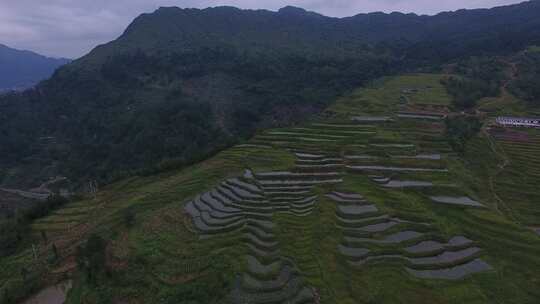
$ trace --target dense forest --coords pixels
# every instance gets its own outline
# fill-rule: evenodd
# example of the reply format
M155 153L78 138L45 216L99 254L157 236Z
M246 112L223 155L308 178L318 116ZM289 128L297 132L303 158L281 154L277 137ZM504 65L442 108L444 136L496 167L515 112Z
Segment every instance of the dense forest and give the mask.
M466 60L473 55L479 58L511 54L540 39L540 1L531 1L516 5L486 10L459 11L431 16L419 16L412 14L362 14L347 18L331 18L289 6L277 12L244 10L228 7L197 9L163 8L137 18L119 39L96 48L90 54L59 69L51 79L26 92L0 97L0 184L24 186L36 185L44 178L60 174L80 183L89 180L110 181L122 176L181 166L204 158L253 134L258 128L295 123L322 109L337 96L381 76L411 71L438 69L441 64ZM448 80L447 86L459 109L471 107L477 98L497 94L500 72L490 59L477 59L482 68L462 71L463 77ZM538 94L521 88L537 74L537 70L527 72L514 87L523 94Z
M453 98L453 104L456 109L464 110L473 108L481 98L488 97L494 97L499 95L504 81L508 78L505 73L506 65L499 58L491 57L473 57L460 61L451 68L451 74L456 75L448 78L444 83L449 93Z
M534 106L540 106L540 47L532 47L515 57L517 74L516 72L515 79L511 84L510 89L515 95L527 101Z

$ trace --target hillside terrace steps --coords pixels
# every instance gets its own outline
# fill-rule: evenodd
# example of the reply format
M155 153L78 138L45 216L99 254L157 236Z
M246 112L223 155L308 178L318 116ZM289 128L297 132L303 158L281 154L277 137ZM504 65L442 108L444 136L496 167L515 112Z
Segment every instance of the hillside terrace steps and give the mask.
M344 238L345 242L349 244L354 243L361 243L384 244L397 244L413 240L418 239L424 236L423 233L411 230L404 230L388 235L381 239L366 238L348 237Z
M267 186L262 186L263 191L269 195L273 195L275 191L276 192L280 192L280 194L285 193L294 193L301 192L308 193L313 189L313 185L277 185L279 186L265 185Z
M386 214L382 214L384 215L377 215L370 217L365 217L353 219L346 219L339 217L337 217L338 222L336 224L337 227L343 229L353 228L358 227L362 227L369 224L373 224L390 219L390 215Z
M346 155L345 154L344 159L349 160L374 160L378 159L378 157L370 155Z
M400 224L401 223L392 219L388 219L390 220L386 220L379 223L371 224L362 227L356 228L351 228L347 229L347 231L351 231L353 229L355 231L372 234L384 232Z
M468 197L464 196L455 196L457 197L449 196L430 196L430 198L433 202L442 204L453 205L471 207L484 208L486 207L482 204Z
M346 168L351 171L354 172L376 171L387 172L434 172L447 173L448 169L425 168L415 167L402 167L394 166L372 165L347 165Z
M342 193L334 191L328 194L326 194L326 196L336 202L342 203L355 204L361 204L366 203L366 202L363 197L359 196L355 196Z
M200 213L200 217L207 225L220 227L221 226L228 226L232 224L234 224L238 222L244 222L244 218L240 215L232 217L228 217L224 218L215 216L213 213L203 211L203 212Z
M337 163L341 163L342 161L342 159L341 158L329 157L328 158L316 159L297 159L296 162L298 164L328 164L328 163L332 164Z
M473 244L473 241L465 237L461 236L457 236L450 239L447 243L443 243L436 241L431 240L423 241L411 246L404 248L407 253L414 254L419 254L434 253L441 252L447 249L453 249L462 248Z
M418 278L425 279L433 279L456 280L463 279L463 278L475 273L479 273L489 271L493 269L490 265L478 258L463 264L452 267L442 269L424 270L418 270L406 267L407 272L412 275Z
M356 123L364 123L368 124L377 123L391 122L394 120L389 116L369 116L365 115L367 116L356 116L350 117L350 121L352 121Z
M337 128L330 129L314 128L293 128L292 130L296 131L305 132L305 134L317 133L337 135L345 136L346 137L364 135L372 135L376 134L376 130L366 130L365 128L358 130L349 130L337 127L339 128L335 129Z
M269 232L269 230L262 229L256 225L248 223L245 227L245 233L248 233L255 236L259 239L263 241L272 242L270 241L275 240L275 235L271 232Z
M229 179L228 182L230 184L243 189L253 194L262 194L262 189L260 189L257 185L245 182L237 178L232 178L234 179Z
M337 203L336 214L336 226L343 231L344 236L337 249L350 265L357 267L361 267L367 263L379 261L394 260L404 261L406 270L409 274L421 278L458 279L474 273L488 270L492 267L477 258L481 253L481 248L475 246L473 241L463 236L457 236L450 238L446 244L433 240L434 233L429 223L422 223L394 218L386 214L375 214L369 217L362 217L362 213L357 211L360 206L371 206L361 195L355 197L364 199L359 203L353 204L349 202L343 203L341 197L327 196ZM396 253L390 254L388 250L381 251L370 249L370 246L393 246ZM423 228L419 231L410 228L415 226Z
M427 188L432 187L435 185L431 182L424 181L406 180L391 180L386 183L380 185L383 187L388 188L396 188L400 189L405 188Z
M265 188L264 193L269 197L291 196L294 197L303 197L311 193L311 191L309 191L313 188L308 186L307 188L288 187L279 189L271 189Z
M417 257L408 257L400 254L376 255L366 257L364 260L352 264L358 266L367 263L371 261L395 259L404 261L411 267L417 266L421 268L426 267L430 268L435 267L444 268L449 266L451 267L457 265L466 263L466 262L476 258L481 249L477 247L471 247L467 248L454 251L444 251L444 252L433 256Z
M324 138L335 139L341 139L349 137L346 135L333 135L321 133L314 133L287 131L271 131L264 134L273 135L284 135L293 137L300 136L300 137L307 136L311 136ZM296 130L299 131L301 130Z
M205 205L209 209L225 213L237 213L241 211L241 209L233 207L226 206L223 202L218 199L215 198L211 193L207 192L194 200L195 203L199 202Z
M343 159L340 157L330 156L323 154L312 154L304 152L296 152L295 155L296 157L295 168L300 169L310 169L308 168L314 169L319 168L326 169L334 167L339 167L343 166Z
M245 222L243 221L239 221L235 223L225 226L210 226L205 223L202 218L203 217L194 217L193 219L193 223L194 225L197 229L205 234L215 234L229 232L236 230L238 230L242 228Z
M264 201L254 201L256 202L248 201L244 201L240 203L235 201L233 201L219 193L214 190L210 192L210 193L213 198L222 202L224 206L231 208L238 209L246 213L252 212L253 213L272 213L272 207L264 203Z
M433 182L426 181L408 180L395 180L391 178L377 175L371 175L367 177L369 177L372 181L385 188L396 188L400 189L405 188L421 188L432 187L434 186Z
M337 171L328 171L324 170L322 171L312 170L310 171L303 171L299 172L295 171L280 171L266 172L254 173L254 175L261 187L263 187L282 184L287 186L287 182L291 186L313 186L317 184L331 182L338 180L341 180L342 173Z
M279 248L274 250L262 249L261 249L254 245L250 243L245 244L253 256L256 256L264 260L270 259L274 260L279 258L281 254L281 250Z
M247 290L258 291L276 291L280 289L284 285L288 283L294 275L298 273L297 270L288 265L281 268L279 273L275 279L270 280L263 282L252 276L247 272L243 274L243 281L242 279L243 288Z
M370 252L370 250L365 248L351 247L346 246L342 244L338 244L338 249L339 253L347 257L349 260L356 261L360 260L366 257Z
M278 180L280 179L272 180L263 180L259 182L265 187L270 186L312 186L324 184L335 184L340 183L344 180L340 177L339 178L325 179L320 180L316 179L308 180Z
M277 186L269 186L271 196L266 194L267 189L259 183L258 176L250 171L246 171L242 178L227 179L210 191L197 196L183 207L185 212L191 216L194 227L201 233L201 238L236 231L241 231L240 240L245 244L249 253L246 257L247 271L239 278L239 282L231 294L234 303L310 303L313 299L313 293L311 289L306 287L299 273L289 261L282 258L280 254L280 245L273 232L275 226L272 220L272 215L281 210L293 214L301 216L311 212L315 204L317 197L311 194L312 185L295 185L285 184ZM271 173L265 176L282 178L283 174L274 175ZM294 177L305 178L301 175Z
M228 181L223 183L222 182L221 186L229 190L235 194L238 197L242 199L252 199L250 200L262 199L262 198L261 194L255 194L249 191L248 191L241 187L235 184Z
M313 128L334 129L343 130L358 129L362 130L367 129L373 129L377 126L373 125L365 124L358 124L338 123L312 123L311 126ZM355 120L350 119L353 121Z
M313 291L304 285L299 271L287 260L281 256L280 245L273 232L275 227L271 216L279 212L295 215L295 219L302 221L301 217L311 214L319 199L312 190L319 185L329 185L342 183L345 172L368 172L374 174L385 174L389 172L420 173L449 172L445 169L415 167L416 163L432 167L427 161L440 161L442 157L434 152L436 147L427 148L404 141L392 143L383 134L373 142L357 140L357 137L377 134L373 127L382 123L392 122L391 118L375 119L370 116L368 120L358 119L348 124L314 124L306 128L293 128L283 131L270 131L258 137L263 142L280 143L295 155L295 165L287 171L261 172L246 171L243 177L226 180L213 190L198 197L186 205L186 211L204 229L198 229L203 233L215 234L232 229L240 229L242 235L241 239L248 249L246 260L249 269L242 274L232 295L238 300L233 303L295 303L299 301L313 302ZM420 278L460 278L485 268L479 258L482 250L473 241L461 236L452 238L445 244L429 224L403 220L386 214L359 194L334 191L324 195L336 203L335 224L343 233L343 238L336 249L348 262L359 267L366 263L391 259L402 261L403 266L410 275ZM413 181L401 181L379 176L378 184L389 187L420 187ZM343 142L353 138L346 146L347 156L334 142ZM379 165L378 160L394 164L390 166ZM370 155L381 152L384 157ZM427 187L433 185L426 182L422 186ZM409 165L394 165L398 162ZM357 162L366 166L356 166ZM301 243L309 241L300 239ZM230 227L233 223L239 226Z
M269 240L264 240L259 238L259 236L248 231L244 233L244 237L249 244L253 245L261 250L266 251L274 251L279 248L279 244L273 237Z
M432 160L442 160L442 158L443 158L441 154L436 153L434 154L420 154L412 156L402 155L392 155L391 158L400 159L413 159Z
M412 111L401 111L396 113L397 118L404 119L415 119L426 120L439 121L443 120L446 116L446 114L434 112L426 112L420 111L422 112Z
M296 171L317 170L338 170L344 167L344 163L332 163L330 164L316 164L298 165L300 164L295 165L295 169Z
M375 205L338 205L337 210L337 217L340 219L358 219L363 217L367 217L372 214L380 211Z
M286 171L276 171L274 172L256 173L257 179L262 180L276 178L300 179L319 178L328 178L332 177L333 178L337 177L342 174L338 172L304 172L302 173Z

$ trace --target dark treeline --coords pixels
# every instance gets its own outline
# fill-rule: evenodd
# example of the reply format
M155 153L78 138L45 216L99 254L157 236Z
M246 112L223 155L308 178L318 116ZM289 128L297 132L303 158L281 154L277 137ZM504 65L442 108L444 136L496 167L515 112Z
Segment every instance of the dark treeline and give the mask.
M500 95L501 86L506 76L504 70L506 65L497 58L489 57L474 57L460 62L453 67L451 72L460 76L452 76L442 82L447 89L448 93L453 97L453 104L456 109L469 109L474 107L481 98L488 97L494 97Z
M475 137L480 131L482 127L482 123L476 116L472 116L460 115L462 116L448 117L445 121L446 129L446 133L445 135L448 142L454 151L460 154L464 153L466 148L467 142L471 139Z
M24 167L19 174L5 175L1 183L31 183L51 174L66 176L77 183L89 179L107 182L123 176L187 165L208 156L253 134L259 128L292 124L318 112L337 97L378 77L420 69L429 70L473 56L489 56L513 53L540 39L540 1L532 1L500 9L461 11L430 16L419 16L412 14L362 14L348 18L331 18L289 7L278 12L246 10L224 7L201 10L194 9L162 8L151 14L144 14L137 18L119 39L96 48L90 54L63 67L32 91L0 97L0 170ZM448 80L447 87L456 100L456 108L470 108L481 97L497 95L498 71L488 60L476 59L480 61L466 64L467 70L459 72L463 77Z
M51 196L44 202L35 204L28 208L17 210L15 214L8 216L8 218L0 220L0 256L3 256L11 254L16 251L19 246L25 239L30 229L29 225L33 221L49 214L53 211L67 203L68 199L56 194Z
M17 109L8 109L0 114L6 117L14 115L19 119L10 121L0 134L0 142L10 143L0 147L12 164L38 153L41 159L61 161L60 171L69 176L107 181L131 173L142 173L189 164L201 160L215 152L253 134L256 128L295 123L320 110L342 93L376 77L393 72L393 59L383 54L376 56L368 52L361 58L348 57L336 58L317 56L306 57L278 52L258 53L242 52L228 47L215 47L192 52L162 54L148 54L138 51L109 57L98 72L86 75L75 69L61 69L51 81L44 83L38 92L30 92L12 97L18 104ZM51 143L35 141L41 137L54 137ZM35 115L47 118L36 121Z
M510 89L516 96L525 100L535 107L540 107L540 47L532 47L524 53L522 53L515 57L517 73L516 78L510 85Z

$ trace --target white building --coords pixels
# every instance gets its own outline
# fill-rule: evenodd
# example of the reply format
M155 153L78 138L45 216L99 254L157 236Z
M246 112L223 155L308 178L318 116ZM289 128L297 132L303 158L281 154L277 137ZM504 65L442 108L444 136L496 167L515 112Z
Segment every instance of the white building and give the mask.
M540 118L533 118L511 117L498 117L496 120L497 124L504 126L517 127L529 127L540 128Z

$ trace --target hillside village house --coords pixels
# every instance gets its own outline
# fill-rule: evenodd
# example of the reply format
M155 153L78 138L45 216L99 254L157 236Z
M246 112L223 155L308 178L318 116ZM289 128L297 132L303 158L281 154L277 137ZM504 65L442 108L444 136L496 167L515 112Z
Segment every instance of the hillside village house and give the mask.
M527 127L540 128L540 118L531 118L509 117L498 117L496 120L497 124L504 126L517 127Z

